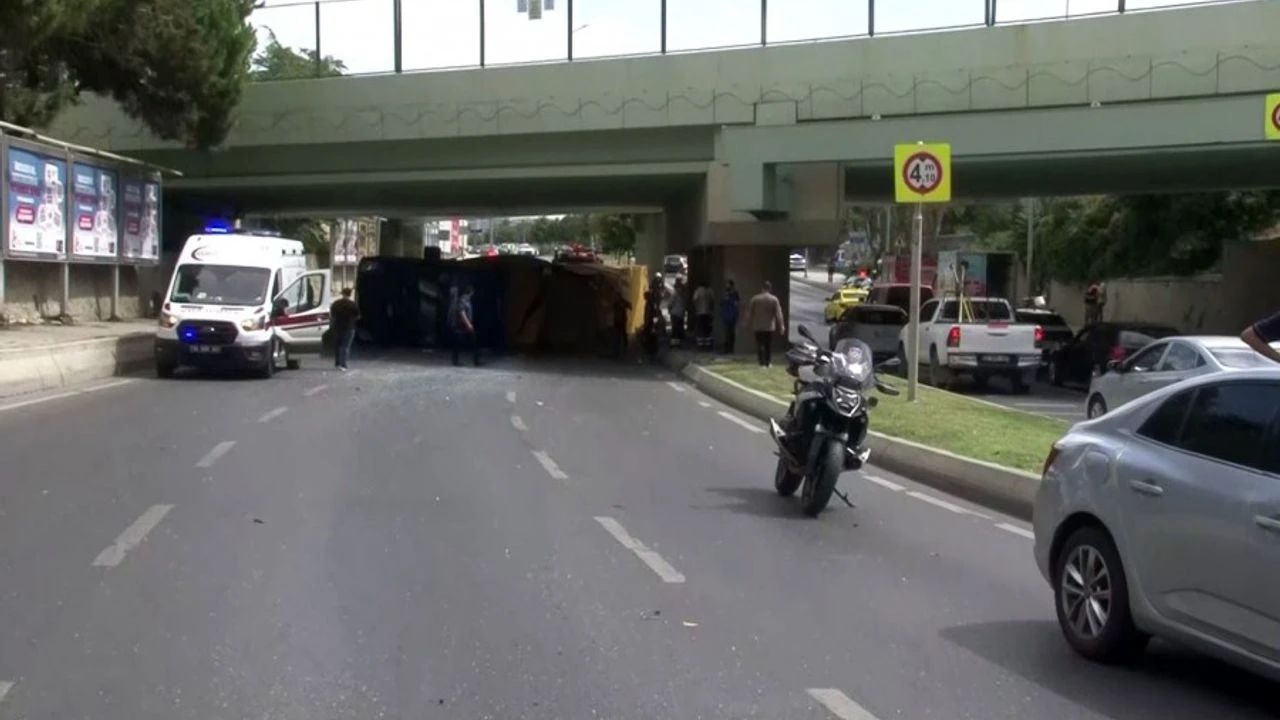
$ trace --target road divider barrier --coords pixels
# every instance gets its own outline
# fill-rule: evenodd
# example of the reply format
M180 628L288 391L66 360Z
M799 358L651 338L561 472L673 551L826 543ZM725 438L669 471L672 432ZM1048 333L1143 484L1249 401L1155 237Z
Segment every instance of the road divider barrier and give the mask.
M147 331L112 337L89 339L51 345L0 350L0 399L61 388L141 370L150 365L153 360L153 334Z
M940 449L882 434L871 430L867 443L871 450L871 463L889 471L1023 519L1030 519L1032 505L1041 480L1034 474L966 457ZM679 371L702 392L743 413L764 421L782 416L787 411L787 403L763 392L750 388L689 361ZM872 410L872 428L875 421Z

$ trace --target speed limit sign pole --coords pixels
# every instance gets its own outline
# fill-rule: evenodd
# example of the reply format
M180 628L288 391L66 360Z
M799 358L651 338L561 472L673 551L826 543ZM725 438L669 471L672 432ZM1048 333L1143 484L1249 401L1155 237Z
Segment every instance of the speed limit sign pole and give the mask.
M894 161L895 203L914 205L910 277L910 309L907 353L908 401L917 401L920 361L920 340L919 319L922 272L923 232L923 207L925 203L945 203L951 201L951 149L948 143L920 143L896 145L894 149Z

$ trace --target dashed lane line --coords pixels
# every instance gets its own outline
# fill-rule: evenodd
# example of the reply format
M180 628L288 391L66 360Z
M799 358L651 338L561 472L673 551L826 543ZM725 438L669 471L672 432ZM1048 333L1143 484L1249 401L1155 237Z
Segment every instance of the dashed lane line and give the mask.
M195 464L197 468L206 469L211 467L235 445L235 441L225 441L220 443L213 448Z
M516 392L512 391L508 391L506 394L506 401L510 404L514 404L516 401Z
M517 431L522 432L527 432L528 428L520 416L516 415L510 415L510 422Z
M30 399L0 405L0 412L9 411L62 399L89 394L117 387L135 382L134 378L124 378L89 387L61 392Z
M952 512L958 514L972 514L967 508L918 491L907 491L907 495L914 498Z
M727 411L718 411L718 415L725 419L738 425L754 433L764 433L765 429L749 422Z
M687 388L680 383L673 381L668 381L666 384L674 390L680 393L687 393Z
M567 481L568 477L547 453L536 449L533 454L539 463L550 476L561 481Z
M259 423L267 423L279 417L287 412L288 408L285 406L280 406L260 416L257 421Z
M894 491L899 492L903 491L907 488L905 486L886 479L879 476L863 473L863 477L867 480L873 483Z
M128 552L142 543L150 532L160 523L173 507L172 505L154 505L149 508L132 524L121 533L113 543L102 551L91 564L96 567L116 567L123 561Z
M1031 530L1008 523L1002 522L996 524L995 527L1019 536L1029 539L1034 539L1034 534Z
M14 687L14 683L7 681L0 681L0 703L3 703L5 698Z
M666 583L683 583L687 580L684 575L678 571L660 555L656 552L649 549L637 539L631 536L621 524L612 517L597 515L594 519L625 548L633 553Z
M878 720L875 716L840 690L832 688L810 688L806 691L832 715L840 720Z
M322 384L310 388L304 391L304 396L311 397L315 395L328 389L330 385L326 384Z

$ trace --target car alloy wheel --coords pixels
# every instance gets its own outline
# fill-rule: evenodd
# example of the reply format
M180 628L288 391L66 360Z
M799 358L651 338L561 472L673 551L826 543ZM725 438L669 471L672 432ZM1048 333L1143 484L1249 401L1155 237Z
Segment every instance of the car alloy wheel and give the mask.
M1106 628L1112 612L1112 586L1111 573L1101 553L1091 545L1081 545L1074 548L1063 567L1059 593L1064 615L1071 630L1080 640L1093 641L1100 637Z

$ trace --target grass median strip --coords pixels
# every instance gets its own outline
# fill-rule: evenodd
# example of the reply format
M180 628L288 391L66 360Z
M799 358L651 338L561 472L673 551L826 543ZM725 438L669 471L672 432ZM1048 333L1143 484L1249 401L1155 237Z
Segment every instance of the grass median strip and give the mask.
M884 434L946 450L957 454L1038 474L1050 446L1064 434L1070 425L1063 421L990 406L955 394L921 385L918 402L909 404L905 397L905 380L898 378L890 380L904 392L898 398L879 394L880 404L872 413L872 429ZM750 362L720 361L703 366L734 381L786 401L790 400L793 380L782 367L762 368Z

